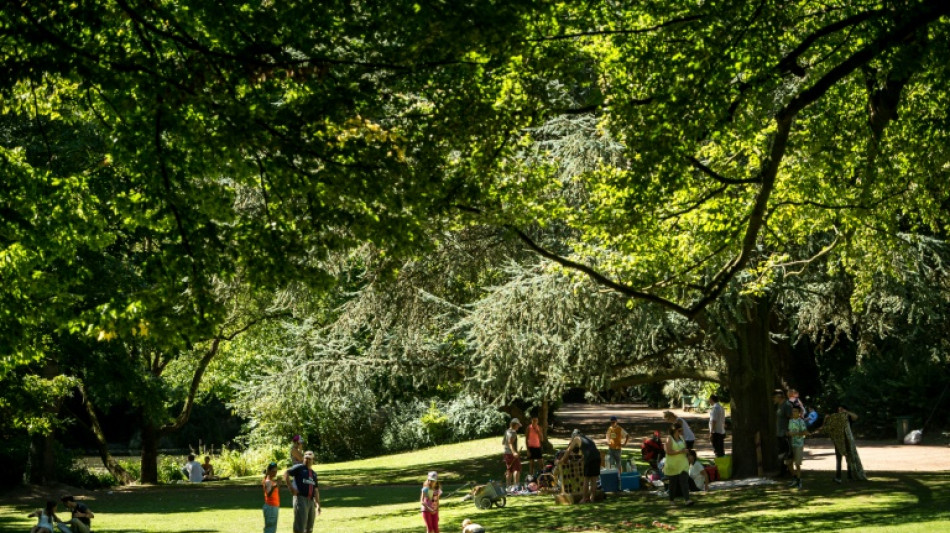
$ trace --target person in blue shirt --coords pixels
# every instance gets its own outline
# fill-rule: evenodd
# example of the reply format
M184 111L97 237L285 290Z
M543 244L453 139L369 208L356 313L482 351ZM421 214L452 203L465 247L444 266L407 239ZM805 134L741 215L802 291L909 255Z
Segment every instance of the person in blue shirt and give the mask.
M293 529L294 533L312 533L314 525L315 516L320 514L320 497L317 474L313 470L314 455L312 451L304 452L304 464L295 465L285 471L284 478L285 484L289 487L293 495L293 502L294 516Z

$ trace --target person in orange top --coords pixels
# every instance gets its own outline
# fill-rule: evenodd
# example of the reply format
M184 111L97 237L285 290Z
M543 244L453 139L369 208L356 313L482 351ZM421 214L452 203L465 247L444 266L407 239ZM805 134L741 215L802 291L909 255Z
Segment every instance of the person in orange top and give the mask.
M265 477L262 482L262 486L264 494L264 504L263 508L264 522L264 533L276 533L280 503L278 484L275 477L277 475L278 467L277 463L271 462L264 472Z
M532 416L531 421L525 432L526 436L526 443L528 451L529 465L529 474L536 477L543 466L542 443L544 439L543 432L539 424L539 420L537 416Z
M606 434L606 438L608 446L608 458L618 470L618 472L622 472L621 456L622 446L627 444L629 440L629 435L619 424L616 416L611 416L610 420L611 424L608 428Z

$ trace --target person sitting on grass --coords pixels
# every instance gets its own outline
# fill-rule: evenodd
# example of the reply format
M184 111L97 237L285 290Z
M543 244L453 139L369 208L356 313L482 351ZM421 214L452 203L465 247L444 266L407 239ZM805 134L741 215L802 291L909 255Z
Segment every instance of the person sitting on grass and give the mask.
M690 491L708 491L709 485L709 479L708 474L701 462L698 461L697 453L693 450L688 450L687 455L689 466L688 474L689 476L689 485Z
M94 516L93 512L84 504L76 502L73 496L68 495L61 498L61 500L66 506L71 513L71 519L67 522L57 522L57 528L64 533L90 533L91 524L91 520Z
M462 533L487 533L484 527L476 523L474 523L469 519L465 518L462 522Z
M204 474L201 463L196 462L194 453L187 456L187 461L182 469L182 473L185 475L189 482L196 483L202 482L204 478Z
M39 523L31 528L31 533L53 533L53 524L61 521L55 514L57 503L51 500L46 502L46 506L45 509L37 509L34 512L29 514L28 517L37 517Z
M214 475L214 468L210 461L210 456L205 456L203 465L201 463L202 475L202 481L215 481L219 479L218 477Z

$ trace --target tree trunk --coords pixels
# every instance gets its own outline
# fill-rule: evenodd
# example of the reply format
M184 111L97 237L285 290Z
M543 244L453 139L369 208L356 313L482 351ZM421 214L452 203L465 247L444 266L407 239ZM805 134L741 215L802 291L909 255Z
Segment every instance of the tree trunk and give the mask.
M35 484L46 485L56 481L55 440L55 429L48 435L36 435L32 438L29 475L30 482ZM59 373L59 367L55 363L48 359L42 371L42 378L49 380L54 379ZM63 397L58 397L44 409L45 416L53 419L57 417L63 401Z
M771 396L776 381L769 334L769 303L767 299L755 299L745 306L746 318L735 323L735 347L724 351L728 370L727 381L731 398L733 476L739 478L758 476L756 444L756 434L760 434L762 462L765 472L776 472L779 465L776 454L774 411Z
M158 459L158 449L159 431L155 424L146 418L143 422L142 429L141 476L141 482L144 484L158 484L158 479L157 465Z
M537 416L539 417L539 421L542 431L544 437L542 441L542 450L546 453L554 453L554 446L550 443L549 436L549 429L548 418L550 414L550 410L549 401L546 399L541 402Z
M88 428L95 437L99 454L104 466L113 476L120 485L126 485L132 482L132 478L128 473L111 455L108 448L108 442L100 424L93 405L87 394L84 386L80 384L79 389L83 398L83 403L90 421Z

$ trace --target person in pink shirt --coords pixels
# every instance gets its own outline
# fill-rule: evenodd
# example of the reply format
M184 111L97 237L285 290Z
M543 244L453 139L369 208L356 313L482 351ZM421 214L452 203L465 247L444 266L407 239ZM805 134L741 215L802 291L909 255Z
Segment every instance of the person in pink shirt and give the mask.
M542 429L539 424L539 420L537 416L532 416L531 421L525 432L526 436L526 443L528 451L529 467L529 474L536 477L543 466L542 445L544 438Z

